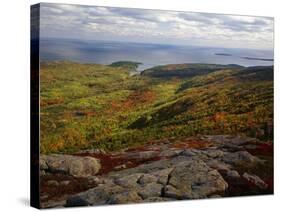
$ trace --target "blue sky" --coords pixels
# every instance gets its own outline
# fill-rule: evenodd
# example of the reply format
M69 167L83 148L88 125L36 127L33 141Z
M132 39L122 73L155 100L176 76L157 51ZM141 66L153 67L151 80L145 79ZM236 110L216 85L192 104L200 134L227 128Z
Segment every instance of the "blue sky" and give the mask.
M41 37L69 38L92 40L109 40L134 42L157 43L185 45L210 46L216 47L239 48L266 49L273 50L273 18L267 17L242 16L234 15L226 15L203 13L153 10L120 8L56 4L51 4L41 3L40 22L40 33Z

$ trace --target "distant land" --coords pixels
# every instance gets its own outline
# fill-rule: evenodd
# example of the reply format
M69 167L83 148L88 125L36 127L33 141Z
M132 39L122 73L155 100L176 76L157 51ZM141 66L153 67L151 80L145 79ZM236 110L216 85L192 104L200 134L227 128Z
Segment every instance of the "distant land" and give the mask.
M241 58L249 60L254 60L267 61L274 61L274 59L261 58L249 57L241 57Z
M232 56L232 54L222 53L215 53L215 55L222 56Z
M271 62L275 60L270 58L265 58L251 57L246 56L242 57L238 57L240 58L248 60L253 60L262 61ZM233 56L232 54L226 53L214 53L214 55L221 56Z

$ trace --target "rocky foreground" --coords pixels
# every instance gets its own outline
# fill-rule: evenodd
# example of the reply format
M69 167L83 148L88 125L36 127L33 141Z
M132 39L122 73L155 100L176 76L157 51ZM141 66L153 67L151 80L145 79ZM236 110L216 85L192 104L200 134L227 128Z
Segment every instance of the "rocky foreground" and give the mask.
M41 207L45 208L54 207L82 206L91 205L116 204L163 201L168 201L189 199L212 198L230 196L269 194L273 194L273 149L272 142L262 142L256 139L245 137L236 137L223 135L204 136L181 139L169 139L153 141L144 146L108 153L101 150L89 150L70 155L41 155L40 161Z

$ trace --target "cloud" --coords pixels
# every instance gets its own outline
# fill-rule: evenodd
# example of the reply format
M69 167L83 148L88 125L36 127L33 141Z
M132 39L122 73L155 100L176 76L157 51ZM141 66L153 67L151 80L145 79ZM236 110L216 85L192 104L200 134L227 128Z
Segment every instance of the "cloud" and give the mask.
M85 6L61 4L53 4L43 3L41 6L41 35L44 37L58 37L84 39L91 39L100 40L98 39L129 41L135 42L164 43L191 45L201 45L224 47L234 47L261 48L272 49L273 45L273 19L266 17L240 16L232 15L225 15L205 13L184 12L136 9L120 8Z

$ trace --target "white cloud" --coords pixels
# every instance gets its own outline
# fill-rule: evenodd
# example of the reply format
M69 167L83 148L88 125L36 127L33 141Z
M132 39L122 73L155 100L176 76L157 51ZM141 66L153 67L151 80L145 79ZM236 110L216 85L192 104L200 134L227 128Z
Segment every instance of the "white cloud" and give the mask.
M273 49L273 19L262 17L227 15L201 13L166 11L135 9L85 6L58 4L51 4L43 3L41 6L41 35L44 37L59 37L89 39L103 39L120 40L138 42L158 42L189 45L195 45L199 43L207 46L230 47L263 48Z

